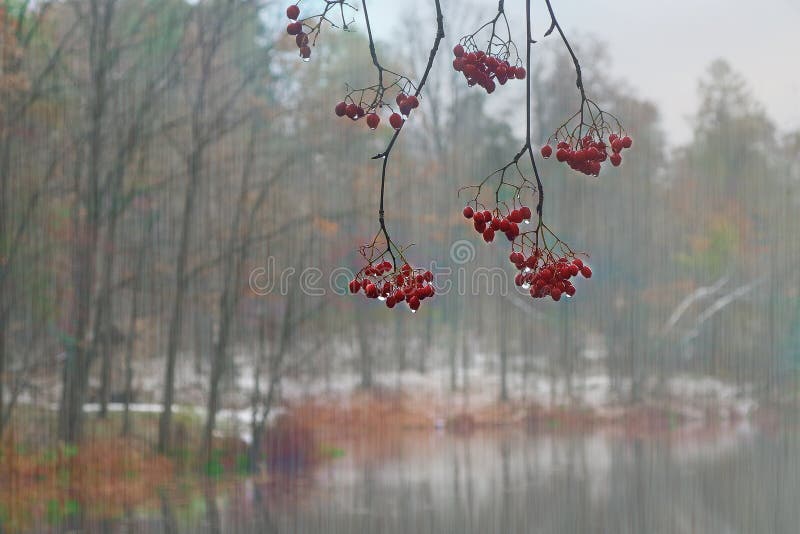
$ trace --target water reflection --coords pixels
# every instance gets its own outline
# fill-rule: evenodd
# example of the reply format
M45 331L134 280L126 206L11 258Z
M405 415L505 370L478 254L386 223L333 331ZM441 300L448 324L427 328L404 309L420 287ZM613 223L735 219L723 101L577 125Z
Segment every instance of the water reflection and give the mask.
M362 440L341 444L347 454L320 467L313 473L205 484L195 495L181 490L179 485L159 492L160 509L126 510L123 518L97 523L75 517L80 524L59 525L54 531L86 532L243 533L476 532L593 533L796 533L800 524L800 471L799 467L800 440L794 431L770 436L746 430L717 435L677 436L655 439L634 439L602 433L571 435L508 433L479 433L461 437L444 434L408 434L394 441Z

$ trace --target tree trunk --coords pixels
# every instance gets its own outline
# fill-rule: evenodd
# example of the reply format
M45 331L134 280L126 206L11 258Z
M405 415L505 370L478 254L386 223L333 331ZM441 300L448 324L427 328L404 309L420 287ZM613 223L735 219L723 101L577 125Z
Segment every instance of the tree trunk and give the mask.
M5 400L5 393L7 350L7 314L3 308L4 303L0 300L0 440L2 440L3 435L7 418Z
M131 430L130 411L130 405L133 395L133 362L136 333L136 322L138 318L139 294L141 289L147 248L144 241L146 240L152 229L154 219L151 217L148 221L144 238L137 257L137 262L135 275L131 292L131 310L128 331L128 335L126 340L125 371L125 401L122 432L123 436L128 436Z
M114 248L117 218L116 214L112 214L110 218L107 239L109 249L105 255L105 259L102 276L102 288L100 297L98 301L95 323L95 336L93 340L93 353L100 352L102 358L101 363L101 375L100 408L99 417L104 419L107 415L107 410L111 388L111 381L112 351L111 334L112 322L110 318L112 314L111 306L112 280L115 256Z
M405 319L401 314L397 313L395 316L395 332L394 336L395 346L394 353L397 360L397 367L399 374L405 371L407 367L406 356L406 348Z
M90 227L82 232L78 231L76 235L82 240L79 246L75 247L74 264L74 286L76 290L73 337L66 347L66 356L62 378L62 393L59 411L58 434L59 438L68 443L76 443L82 435L83 407L85 400L91 363L91 355L88 349L85 337L88 330L92 282L94 278L94 252L96 248L96 227Z
M356 320L356 326L360 355L360 361L361 387L365 389L370 389L373 385L373 358L369 344L368 335L366 328L366 321L360 320Z
M448 351L450 372L450 391L455 392L457 388L457 358L458 338L455 329L451 327L450 338L450 342L448 347Z
M500 368L500 389L499 398L501 402L505 402L509 399L507 382L508 372L508 337L503 329L498 331L499 338ZM499 314L501 325L507 325L508 306L504 305L504 302L498 299L500 307Z
M220 388L220 383L227 365L226 358L230 327L233 314L229 300L228 292L223 292L221 310L221 323L218 341L215 346L212 362L209 383L209 392L207 406L207 413L201 450L201 454L207 463L211 458L213 434L215 428L217 412L219 408Z
M565 302L561 307L561 354L560 359L563 370L564 377L567 394L571 403L574 397L573 390L574 360L574 353L572 349L570 320L571 318L571 307Z
M89 114L90 124L88 148L89 157L87 178L88 188L85 199L86 214L84 218L77 210L75 216L77 222L75 236L79 243L74 249L73 259L76 300L75 305L73 339L67 353L63 375L62 398L59 414L59 437L66 442L73 443L80 439L82 433L83 409L91 364L94 355L85 338L89 328L95 273L101 205L101 189L100 178L104 144L104 132L103 123L108 102L107 75L111 62L108 45L111 24L115 10L115 1L106 1L102 10L99 2L91 5L89 41L89 64L91 80L91 90L89 98ZM80 155L76 167L76 184L81 184L79 179L81 167Z
M159 421L158 452L165 453L169 450L172 421L172 408L174 400L174 391L175 369L178 346L181 338L184 309L184 302L189 280L186 271L189 244L193 225L193 217L196 192L199 184L201 154L199 150L194 150L188 161L189 179L184 200L184 206L178 257L176 263L176 288L173 303L173 307L169 327L166 366L162 400L162 411Z

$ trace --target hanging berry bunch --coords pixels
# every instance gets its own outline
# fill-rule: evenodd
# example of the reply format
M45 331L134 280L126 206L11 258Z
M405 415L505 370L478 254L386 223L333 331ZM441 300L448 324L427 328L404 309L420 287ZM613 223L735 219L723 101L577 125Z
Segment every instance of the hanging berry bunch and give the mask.
M569 278L577 277L579 273L585 278L590 278L592 274L590 267L586 265L570 251L564 252L560 255L547 248L542 249L534 247L531 253L526 256L524 252L514 251L510 254L509 259L520 272L515 277L515 285L528 290L532 298L543 298L549 296L555 301L559 301L563 295L570 297L575 295L576 289Z
M529 291L531 298L551 297L555 301L559 301L563 295L570 297L575 295L576 289L570 279L581 275L588 280L592 275L591 268L567 245L562 241L544 224L540 224L534 231L524 233L512 243L512 251L508 258L519 272L515 277L515 284Z
M384 301L387 308L392 309L397 305L405 302L413 314L418 310L422 301L435 295L435 290L433 284L433 275L431 271L418 268L412 268L404 259L402 264L398 269L396 262L385 259L386 254L381 254L377 259L373 257L376 247L375 243L361 247L361 254L367 265L361 269L349 283L349 289L352 294L362 293L366 298Z
M591 277L591 270L566 243L557 237L543 221L540 207L537 206L537 219L532 230L525 230L534 214L529 207L521 204L522 194L534 189L522 175L522 185L510 182L506 173L511 166L517 169L519 158L503 168L493 173L481 184L466 187L461 190L476 190L476 195L463 210L463 217L472 221L474 230L482 235L484 241L491 244L498 233L503 233L511 245L510 261L520 271L515 278L515 285L529 291L532 298L552 297L553 301L559 301L563 295L573 296L577 290L569 279L581 273L586 278ZM481 193L487 182L492 179L498 182L494 192L495 208L490 210L480 201ZM511 205L499 198L505 188L511 188L513 195Z
M419 99L415 94L416 88L410 80L404 76L383 69L379 74L379 80L378 84L362 89L350 89L344 100L336 104L334 111L338 117L346 117L354 121L366 117L366 124L372 130L376 130L381 121L380 113L386 109L389 114L389 124L394 130L399 130L412 111L419 106ZM398 91L394 101L396 108L390 103L384 102L384 97L393 90ZM384 78L387 74L395 78L388 86L384 86Z
M453 49L454 58L453 67L457 72L461 72L470 87L477 85L483 88L489 95L495 91L497 83L503 85L512 80L525 80L527 73L526 68L522 66L517 49L510 37L510 27L504 11L503 2L501 0L496 16L484 24L472 34L463 37ZM486 43L485 48L481 48L478 42L483 43L480 36L489 33Z
M599 176L602 164L607 160L616 167L622 163L622 150L632 147L632 139L626 134L620 121L612 114L603 110L592 100L587 97L583 82L580 63L555 16L550 0L545 0L551 19L551 24L544 36L550 35L555 29L559 33L573 61L576 74L576 83L581 99L580 108L551 135L546 145L541 148L541 153L544 158L549 158L553 152L552 144L556 146L556 159L569 165L572 169L587 175ZM610 155L607 148L611 148Z
M444 37L444 20L439 0L434 0L436 11L437 29L424 72L418 83L413 83L409 77L388 69L380 62L376 49L366 0L362 0L361 4L365 20L372 62L377 74L375 84L367 88L353 89L348 86L346 97L335 105L334 112L339 117L346 117L354 121L364 118L368 127L373 130L377 129L381 121L381 113L389 114L388 121L394 132L385 150L371 158L381 162L381 183L378 216L379 229L372 242L361 247L360 252L366 263L350 283L350 289L353 294L362 292L368 298L384 300L389 309L404 301L413 312L419 309L421 301L434 295L432 272L411 267L404 254L405 249L397 246L390 236L386 222L385 196L387 168L391 152L399 136L403 125L413 110L419 107L421 94L429 75L441 41ZM324 0L325 6L323 14L300 20L300 8L296 5L288 7L286 16L295 21L286 29L289 34L298 36L298 47L303 39L300 35L305 33L313 46L323 21L327 21L335 26L328 17L329 11L338 6L342 19L342 28L347 29L344 19L344 7L353 7L345 1ZM306 59L311 54L305 54L301 47L301 55ZM314 19L314 24L308 23L309 19Z
M528 224L531 214L530 208L526 206L521 206L520 208L506 209L505 213L502 212L502 208L498 208L493 212L485 209L476 211L472 206L468 205L463 209L463 214L465 218L473 220L473 226L476 232L482 235L483 239L488 243L493 241L496 233L503 233L509 241L514 241L520 234L520 223ZM483 206L475 201L476 208Z
M591 99L584 99L580 110L571 117L550 136L547 143L541 149L541 153L544 158L549 158L553 153L552 145L556 146L556 159L567 164L572 169L587 175L599 176L602 163L608 160L615 167L620 165L622 161L621 150L632 147L632 139L626 135L619 121L611 114L602 110Z
M345 13L346 9L353 10L357 9L344 0L325 0L323 12L300 18L301 12L299 2L288 6L286 10L287 18L291 21L287 26L286 30L288 34L295 37L295 41L301 58L305 61L309 61L311 56L311 47L315 45L325 21L332 27L347 30L352 21L347 22Z

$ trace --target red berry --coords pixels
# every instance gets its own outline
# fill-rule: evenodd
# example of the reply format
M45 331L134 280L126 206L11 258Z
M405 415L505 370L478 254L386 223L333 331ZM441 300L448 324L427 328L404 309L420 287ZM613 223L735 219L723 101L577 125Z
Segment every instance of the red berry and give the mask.
M412 95L407 98L405 102L412 108L410 109L415 109L419 106L419 102L417 97L413 95Z
M483 213L483 220L488 224L492 219L493 218L491 212L487 210L484 210Z
M358 107L355 103L351 103L346 106L346 115L353 120L359 119L358 118Z
M557 288L553 288L550 293L553 300L555 301L559 301L561 297L562 292L561 290Z
M480 212L474 213L474 218L475 222L484 222L484 216L483 212L482 212L478 211Z
M519 209L519 210L521 217L522 215L523 220L529 220L531 217L532 213L529 207L525 206L524 206Z
M475 230L479 233L484 233L486 230L486 223L482 221L478 221L477 217L477 213L473 223Z
M545 158L549 158L552 154L552 147L549 145L543 145L541 149L541 155Z
M592 272L589 266L583 266L581 269L581 273L586 279L591 278L592 274Z
M296 37L296 43L298 47L302 47L308 45L309 39L308 40L308 35L301 31Z
M610 160L613 166L617 167L621 164L622 158L620 154L615 152L610 156Z
M368 298L377 298L378 294L378 290L376 286L374 284L370 283L366 286L366 291Z
M623 145L623 141L620 139L616 139L611 142L611 144L613 152L617 153L621 151L624 147Z
M299 7L296 5L290 5L286 10L286 14L289 19L293 20L297 20L298 16L299 18L300 11Z
M501 225L501 221L499 217L494 217L491 222L491 225L492 229L496 230L500 229Z
M526 76L526 72L525 68L521 67L517 67L515 70L516 78L520 80L524 80Z
M350 292L354 294L358 292L361 288L361 284L359 280L353 279L349 284L349 288Z
M466 219L471 219L474 215L474 211L472 207L468 206L466 206L463 211L463 214Z
M298 35L302 30L302 23L298 22L294 22L287 25L287 33L290 35Z
M454 55L456 58L460 58L464 55L465 51L462 45L458 44L454 47L453 51Z
M395 130L399 130L402 126L404 121L403 120L399 113L394 113L390 116L389 120L390 124Z
M310 58L311 52L311 51L310 47L306 46L302 46L300 49L300 55L303 59L307 59Z
M515 209L514 208L509 215L509 220L515 223L520 223L524 220L519 210Z
M486 228L483 232L483 237L484 241L488 243L493 241L495 232L492 228Z
M367 124L370 129L376 129L380 122L380 118L377 114L373 113L371 113L367 116L366 120Z
M411 296L407 301L409 306L411 310L415 311L419 309L420 305L420 301L418 297L416 296Z
M399 106L403 105L402 104L406 99L407 98L405 94L401 92L396 97L396 104Z
M563 162L568 160L569 154L568 150L565 148L559 148L556 153L556 158L559 162Z
M410 113L413 108L409 98L405 99L399 106L400 111L402 115L408 117Z
M627 149L632 147L632 139L628 136L626 136L622 138L622 143L623 147Z
M343 117L347 112L347 104L343 101L336 104L335 109L335 114L339 117Z

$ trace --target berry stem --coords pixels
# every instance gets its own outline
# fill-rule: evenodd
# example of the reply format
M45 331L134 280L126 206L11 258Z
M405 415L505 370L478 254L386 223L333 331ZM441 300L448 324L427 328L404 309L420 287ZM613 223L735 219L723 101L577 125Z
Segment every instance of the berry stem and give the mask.
M572 59L576 73L576 85L579 90L581 97L581 103L580 112L581 120L578 135L579 140L582 136L581 128L584 122L584 108L587 100L583 83L581 69L579 61L571 46L556 17L551 4L551 0L545 0L551 19L551 25L544 36L550 35L555 28L558 31Z
M538 200L536 208L538 219L537 227L542 226L544 194L541 180L535 160L531 144L531 108L532 104L531 97L533 75L526 76L526 143L525 148L529 154L537 184ZM531 0L526 0L526 27L527 31L526 48L526 68L528 73L531 73L531 48L534 41L532 35ZM549 5L549 0L546 0Z
M381 231L386 241L386 250L392 258L392 262L396 269L396 260L393 248L397 249L390 237L385 221L385 191L387 168L391 151L395 144L403 127L394 132L385 150L371 159L382 159L381 186L379 208L379 222ZM416 87L415 96L420 95L429 75L441 41L445 37L443 14L439 0L434 0L437 20L437 31L422 78ZM365 18L369 42L369 48L373 63L378 71L379 86L383 86L382 78L384 69L380 63L377 55L368 12L366 0L362 0L362 4Z

